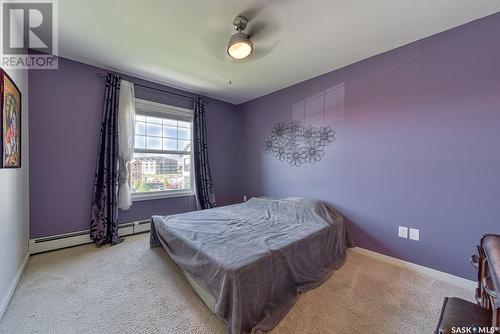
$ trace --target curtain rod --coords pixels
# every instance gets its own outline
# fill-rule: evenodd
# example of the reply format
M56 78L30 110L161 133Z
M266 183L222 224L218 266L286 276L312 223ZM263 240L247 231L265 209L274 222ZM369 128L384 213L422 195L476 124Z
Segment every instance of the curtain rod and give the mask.
M136 83L133 84L136 86L158 91L169 94L192 100L194 101L194 97L182 94L169 91L157 88L144 85ZM100 78L105 78L106 76L106 74L101 73L97 73L97 76Z

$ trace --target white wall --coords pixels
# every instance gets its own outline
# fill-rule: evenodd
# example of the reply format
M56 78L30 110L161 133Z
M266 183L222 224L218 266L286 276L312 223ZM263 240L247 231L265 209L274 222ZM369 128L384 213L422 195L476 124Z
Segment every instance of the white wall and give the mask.
M0 319L1 319L24 268L24 265L28 258L29 225L28 152L28 70L7 70L6 71L21 91L22 97L22 168L18 169L0 169Z

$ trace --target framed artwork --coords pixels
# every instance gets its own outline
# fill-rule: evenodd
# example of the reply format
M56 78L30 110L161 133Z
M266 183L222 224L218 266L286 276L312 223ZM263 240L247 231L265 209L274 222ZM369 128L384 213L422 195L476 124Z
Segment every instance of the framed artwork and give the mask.
M5 73L4 69L0 69L0 154L0 168L21 168L21 94L18 88L9 76Z

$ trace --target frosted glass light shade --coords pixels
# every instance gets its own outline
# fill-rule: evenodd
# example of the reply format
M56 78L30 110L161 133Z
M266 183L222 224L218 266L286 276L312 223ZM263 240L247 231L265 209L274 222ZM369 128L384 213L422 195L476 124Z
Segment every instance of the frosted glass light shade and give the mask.
M227 52L230 57L237 59L243 59L247 57L252 53L253 49L253 45L246 34L239 32L232 36L227 48Z

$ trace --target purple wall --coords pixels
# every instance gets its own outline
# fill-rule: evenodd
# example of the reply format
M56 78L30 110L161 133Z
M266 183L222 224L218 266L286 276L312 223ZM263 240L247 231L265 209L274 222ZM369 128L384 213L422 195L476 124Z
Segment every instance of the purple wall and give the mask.
M60 59L58 70L42 71L38 70L30 71L30 92L29 96L30 110L29 140L30 150L30 235L34 238L89 229L90 205L103 97L103 80L97 77L96 72L107 72L95 67L65 59ZM207 98L207 121L210 163L215 184L217 201L222 205L236 202L234 185L238 172L238 166L233 163L237 154L236 137L238 133L239 117L234 105ZM195 207L194 200L188 197L136 202L131 209L120 213L119 222L124 222L147 218L154 214L167 214L183 212ZM138 98L190 108L191 101L159 92L137 87L136 94ZM169 88L128 77L129 80L165 89Z
M500 13L486 18L368 59L238 106L243 118L245 170L241 195L296 196L312 196L330 202L352 220L351 229L359 246L443 271L473 279L473 272L467 259L475 250L475 245L482 233L500 231ZM344 84L343 107L333 125L336 131L336 142L326 149L326 154L318 164L293 167L263 153L263 140L276 122L292 120L292 105L338 84ZM421 242L397 238L397 225L419 228Z

